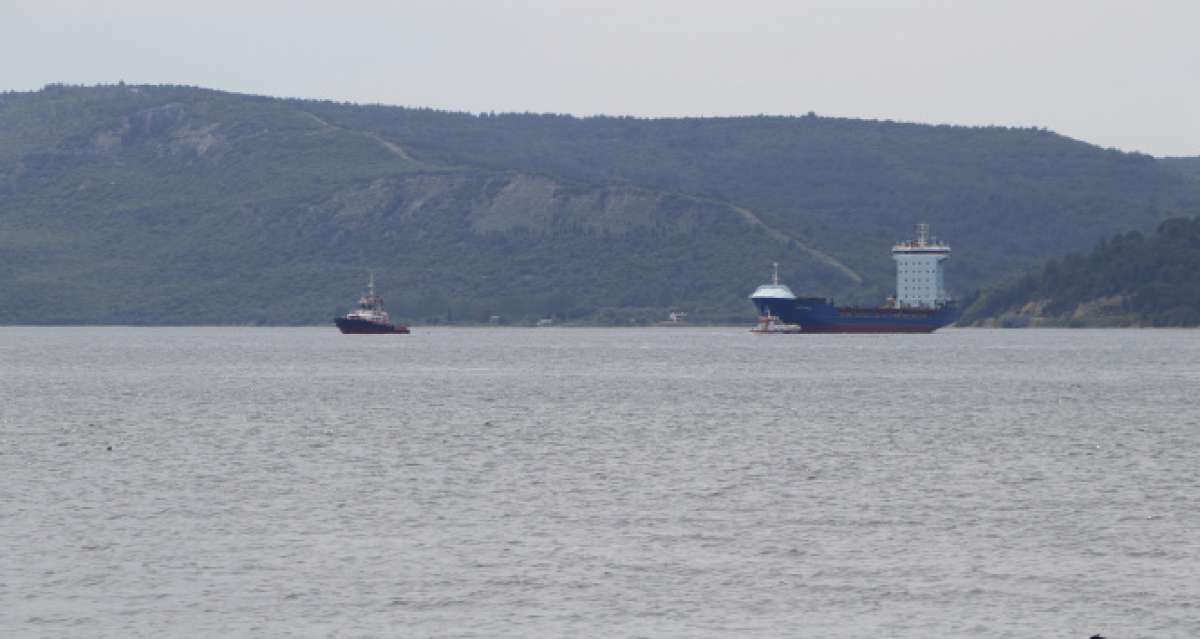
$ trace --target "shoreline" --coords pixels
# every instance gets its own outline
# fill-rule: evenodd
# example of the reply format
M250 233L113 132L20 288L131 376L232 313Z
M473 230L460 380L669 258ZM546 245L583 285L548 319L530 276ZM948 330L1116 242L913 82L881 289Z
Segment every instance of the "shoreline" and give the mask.
M413 329L523 329L536 330L559 329L651 329L674 330L699 329L752 329L755 325L752 321L744 324L648 324L624 325L569 323L540 326L529 324L510 324L498 325L482 323L474 324L405 324ZM337 329L333 324L114 324L0 324L0 329L27 328L47 329L64 328L108 328L153 329L202 328L221 329ZM1115 330L1120 331L1153 330L1200 330L1200 326L1034 326L1013 327L970 325L966 326L949 326L938 329L935 333L951 330L1011 331L1047 330L1060 331ZM822 333L803 333L810 336ZM826 333L832 335L853 333ZM903 334L899 333L877 333L881 334Z

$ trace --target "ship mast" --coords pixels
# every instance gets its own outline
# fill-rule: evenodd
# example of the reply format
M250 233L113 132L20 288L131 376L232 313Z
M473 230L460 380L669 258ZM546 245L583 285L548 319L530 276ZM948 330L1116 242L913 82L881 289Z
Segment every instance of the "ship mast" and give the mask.
M778 262L773 262L773 268L774 266L773 274L773 278L772 283L777 286L779 283Z
M366 294L360 299L360 308L367 309L378 312L382 312L382 305L383 301L380 297L376 295L374 288L374 278L373 271L369 271L368 290Z

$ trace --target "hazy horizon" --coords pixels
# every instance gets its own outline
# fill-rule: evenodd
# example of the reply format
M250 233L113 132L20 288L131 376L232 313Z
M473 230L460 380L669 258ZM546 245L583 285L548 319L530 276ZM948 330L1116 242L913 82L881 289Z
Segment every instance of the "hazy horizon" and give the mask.
M816 114L831 117L969 126L1038 127L1102 147L1167 156L1200 156L1200 82L1200 50L1190 33L1200 21L1200 4L1168 1L1130 5L1119 2L1008 3L1001 5L909 1L843 2L758 2L732 7L722 3L667 1L647 4L612 2L352 2L333 7L313 2L294 2L285 7L220 0L198 8L181 0L74 3L58 0L0 9L0 55L23 63L5 71L1 89L27 91L49 84L180 84L240 93L473 112L526 112L654 118Z

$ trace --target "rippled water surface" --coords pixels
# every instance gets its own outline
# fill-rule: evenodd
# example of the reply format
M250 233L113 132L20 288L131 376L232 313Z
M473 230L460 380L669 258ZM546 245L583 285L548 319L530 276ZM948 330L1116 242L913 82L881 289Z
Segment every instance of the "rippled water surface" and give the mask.
M0 328L0 636L360 636L537 637L579 636L860 637L1200 637L1200 331L948 330L925 336L755 336L742 329L418 329L410 336L341 336L331 329Z

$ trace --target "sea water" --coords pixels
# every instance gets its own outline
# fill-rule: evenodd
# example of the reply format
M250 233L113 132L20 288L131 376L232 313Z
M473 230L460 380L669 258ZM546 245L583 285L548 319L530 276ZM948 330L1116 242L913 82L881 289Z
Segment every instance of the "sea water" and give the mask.
M1200 637L1200 332L1186 330L944 330L931 335L754 335L741 328L622 329L416 328L411 336L343 336L331 328L0 328L0 637L396 636L411 637L1036 637Z

